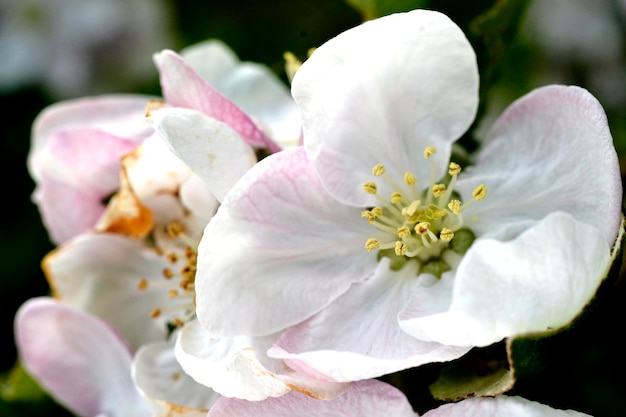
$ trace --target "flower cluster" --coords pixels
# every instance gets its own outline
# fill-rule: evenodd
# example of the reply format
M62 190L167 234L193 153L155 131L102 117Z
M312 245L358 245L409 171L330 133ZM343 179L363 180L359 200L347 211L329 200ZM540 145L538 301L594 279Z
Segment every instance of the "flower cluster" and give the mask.
M16 340L23 365L56 400L78 415L292 416L297 415L416 416L403 391L380 379L407 369L464 358L471 350L567 327L592 299L612 264L620 240L622 187L617 157L602 107L589 92L579 87L552 85L534 90L512 104L493 124L474 155L461 159L454 144L467 132L477 115L479 78L475 53L461 29L443 14L423 9L371 20L336 36L316 49L294 72L290 92L266 66L240 61L225 45L213 40L177 52L165 50L154 55L164 97L101 96L60 103L44 111L35 123L29 169L38 186L34 196L56 248L42 262L54 296L29 300L16 316ZM584 415L573 411L561 411L520 397L492 394L451 402L427 412L425 416L480 416Z

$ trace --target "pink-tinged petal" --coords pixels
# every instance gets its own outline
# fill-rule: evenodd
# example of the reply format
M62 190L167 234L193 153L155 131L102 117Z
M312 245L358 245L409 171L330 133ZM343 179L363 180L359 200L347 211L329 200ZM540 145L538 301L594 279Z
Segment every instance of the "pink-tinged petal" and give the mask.
M290 391L290 387L278 379L271 369L278 368L281 364L271 363L281 361L271 360L264 355L265 350L275 341L275 336L260 338L251 338L244 336L214 339L205 332L197 321L192 321L185 325L177 338L175 350L178 361L187 374L203 385L211 388L224 396L256 401L271 397L283 395ZM263 364L259 359L265 359Z
M592 298L610 266L610 252L604 238L598 229L575 220L567 213L556 211L515 239L504 242L488 238L476 240L459 265L453 285L445 275L439 283L415 293L406 309L399 317L401 327L408 333L422 340L430 340L452 345L486 346L508 337L560 328L574 320Z
M115 417L147 416L148 412L131 379L131 354L126 345L106 322L46 297L28 300L17 312L15 324L15 334L19 356L26 369L54 398L78 416L85 417L104 415Z
M454 403L445 404L433 410L426 412L422 417L501 417L505 416L524 417L590 417L589 415L571 410L567 410L555 409L543 404L531 401L521 397L509 396L502 395L497 397L475 398L470 398Z
M283 148L288 148L297 145L301 129L300 116L299 111L286 85L267 67L260 64L240 61L231 49L219 40L211 39L185 48L180 53L186 63L194 69L198 75L250 116L254 121L262 126L263 130L268 132L269 136Z
M264 401L253 402L227 398L220 398L209 412L208 417L292 417L305 415L309 417L326 417L331 416L378 417L385 415L396 417L417 417L410 404L402 392L390 385L376 380L368 380L354 383L351 390L331 401L317 400L297 392L293 392L278 398L271 398Z
M137 352L134 358L132 368L132 375L137 387L146 400L154 416L169 416L174 415L183 417L201 417L206 416L208 410L219 397L218 394L206 387L195 382L190 376L185 373L176 360L173 345L166 342L143 345Z
M604 110L590 93L580 87L548 86L533 91L511 105L491 128L475 166L460 176L456 188L465 196L471 195L472 188L481 183L487 185L489 192L487 197L467 210L467 219L477 219L475 224L467 224L479 234L493 232L510 223L522 220L539 219L556 210L567 211L579 220L597 227L602 231L608 244L612 247L621 221L622 187L619 164Z
M83 232L93 227L106 209L102 201L106 195L90 190L81 189L43 174L33 195L33 200L37 203L44 223L52 241L56 243L62 243Z
M92 129L138 143L150 134L151 129L143 124L143 119L146 105L152 97L139 95L103 95L69 100L54 104L43 110L37 117L33 125L31 151L29 158L29 169L34 178L38 178L39 168L36 161L30 160L47 148L49 140L58 132L71 131L78 129Z
M351 381L372 378L428 363L453 360L465 354L470 348L447 346L437 343L420 341L406 334L398 325L397 316L414 293L419 292L424 285L421 280L432 278L427 276L416 278L416 265L409 265L397 272L390 270L388 260L384 258L373 277L363 283L356 283L344 294L312 318L285 331L274 347L267 353L271 356L285 359L289 366L303 373L321 374L336 381Z
M164 281L163 268L172 267L166 258L141 245L138 241L120 235L108 234L82 234L45 257L43 266L55 295L68 304L103 318L117 327L133 349L149 341L164 340L166 333L166 317L150 318L150 314L155 308L164 307L175 302L167 298L167 290L150 285L144 290L137 288L141 278L147 279L148 283Z
M358 209L340 205L327 194L302 148L272 154L258 163L243 177L228 195L207 227L199 246L198 265L196 280L198 318L212 336L259 335L274 333L310 317L348 289L352 283L361 281L373 274L376 263L376 253L365 250L365 242L374 233Z
M167 103L172 106L195 109L230 126L236 131L252 146L266 148L273 152L279 151L279 147L261 130L255 124L244 112L205 81L187 64L181 56L170 50L165 50L153 56L160 73L161 87Z
M120 157L136 147L138 143L150 134L151 129L143 124L143 115L149 96L102 96L63 102L48 107L38 116L33 125L32 144L28 159L28 168L36 183L33 199L38 204L44 221L54 243L60 243L93 226L104 208L103 200L115 190L119 182Z
M210 191L221 201L239 178L256 162L256 156L252 149L241 137L236 131L226 124L194 110L179 108L164 108L150 113L148 121L161 136L171 150L175 154L190 167L193 172L201 177L207 184Z
M438 152L434 155L438 177L445 172L452 143L468 128L474 118L478 104L478 71L473 49L461 30L446 16L435 11L417 10L392 15L366 22L337 36L315 50L299 69L292 82L292 93L301 110L304 133L304 145L330 193L348 204L371 207L373 199L361 190L363 183L371 180L371 170L377 163L383 163L395 181L400 181L406 171L412 171L418 179L428 180L431 166L423 159L425 146L434 146Z

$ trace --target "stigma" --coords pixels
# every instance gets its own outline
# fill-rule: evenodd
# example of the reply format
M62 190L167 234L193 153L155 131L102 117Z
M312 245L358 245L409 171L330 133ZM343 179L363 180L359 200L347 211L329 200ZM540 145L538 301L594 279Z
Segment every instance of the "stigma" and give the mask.
M431 156L437 152L433 146L427 146L424 151L424 157L431 165L429 182L421 185L412 172L406 172L398 183L388 176L383 164L376 164L371 171L374 179L363 184L363 191L376 197L380 204L362 212L361 217L367 219L368 223L379 230L385 232L385 238L371 238L366 241L365 248L368 252L378 250L380 256L392 257L392 265L399 265L414 260L421 264L420 271L431 272L437 270L437 276L451 268L445 264L445 252L449 250L459 252L459 248L465 251L473 239L473 233L464 226L463 210L473 202L483 200L487 195L487 187L482 183L474 189L470 200L463 203L454 190L457 178L462 170L460 165L454 162L450 162L447 173L443 180L435 181L435 166ZM379 194L378 177L390 185L393 191L389 197L385 198ZM432 264L437 264L437 268L431 268ZM454 242L458 235L459 242Z

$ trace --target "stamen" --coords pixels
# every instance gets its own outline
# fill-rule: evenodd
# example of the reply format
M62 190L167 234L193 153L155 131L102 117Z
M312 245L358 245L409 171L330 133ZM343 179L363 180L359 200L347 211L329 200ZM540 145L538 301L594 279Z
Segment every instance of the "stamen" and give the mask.
M436 153L436 149L435 148L431 146L427 146L424 151L424 157L427 159L431 157L432 155Z
M372 175L376 176L377 177L382 175L385 173L385 169L383 164L379 163L380 164L375 165L372 170Z
M411 231L408 227L404 226L397 229L397 234L399 238L403 238L407 237L411 235Z
M449 202L448 207L452 213L458 216L460 213L461 206L461 202L458 200L454 199Z
M395 244L395 254L399 256L403 256L406 254L407 250L407 246L404 242L400 241L397 241Z
M419 235L426 235L428 232L430 227L430 223L428 222L421 222L417 224L414 229Z
M145 290L148 288L149 284L148 280L145 278L140 278L140 279L137 284L137 288L140 290Z
M472 194L475 200L479 201L485 198L487 194L487 187L483 184L481 184L474 190Z
M433 194L435 197L439 197L445 194L446 190L446 188L445 184L436 184L434 185L433 186Z
M163 276L167 279L169 279L173 278L174 274L172 270L169 268L164 268L163 272Z
M406 172L404 175L404 183L410 186L414 185L416 182L416 180L414 176L411 172Z
M376 183L372 182L366 182L363 186L364 191L369 194L375 195L377 192L377 187Z
M452 240L454 236L454 232L450 229L444 227L441 231L439 236L442 241L447 242L451 241Z
M448 173L452 176L456 176L461 172L461 168L459 164L452 162L449 164L449 168Z
M368 252L372 251L371 250L380 248L380 243L377 239L373 238L370 238L366 241L365 246Z
M392 204L401 204L403 200L403 197L401 193L399 192L394 192L391 197L390 200Z

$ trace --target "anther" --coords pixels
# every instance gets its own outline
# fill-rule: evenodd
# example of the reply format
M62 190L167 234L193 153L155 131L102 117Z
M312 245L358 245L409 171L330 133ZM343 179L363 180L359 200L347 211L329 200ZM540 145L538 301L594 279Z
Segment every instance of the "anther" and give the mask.
M394 192L391 196L390 201L393 204L398 204L402 203L403 199L403 198L402 194L398 192Z
M487 187L483 184L482 184L475 188L472 194L475 200L479 201L485 198L487 194Z
M404 183L410 186L415 184L416 182L416 180L414 176L411 172L406 172L404 175Z
M461 202L458 200L454 199L449 202L448 207L453 214L458 215L460 214Z
M173 278L174 274L170 268L164 268L163 271L163 275L166 279L170 279Z
M434 185L433 186L433 195L436 197L438 197L446 193L446 185L444 184L436 184Z
M403 256L406 254L407 250L407 246L404 242L400 241L397 241L395 244L395 254L398 256Z
M166 231L170 237L175 238L185 231L185 227L180 223L175 221L172 221L172 222L166 225Z
M449 168L448 173L453 176L454 176L458 175L461 171L461 168L459 164L452 162L449 164Z
M157 308L153 310L152 310L150 314L151 319L152 318L156 318L160 316L161 314L161 310Z
M373 182L366 182L363 186L363 188L366 193L375 195L377 192L377 185Z
M424 151L424 157L427 159L431 157L432 155L436 153L436 149L435 148L431 146L427 146Z
M368 251L368 252L374 249L376 249L380 248L380 243L377 239L373 238L370 238L366 241L365 246Z
M448 242L452 240L454 236L454 232L450 229L446 228L442 228L439 238L443 241L446 242Z
M142 278L138 281L137 286L137 288L140 290L146 290L148 287L149 283L147 279L146 278Z
M415 227L415 231L420 235L427 235L430 227L430 223L428 222L419 222Z
M380 164L375 165L372 170L372 175L377 176L377 177L382 175L386 172L385 171L384 165L379 163Z
M402 226L397 229L397 234L399 238L402 238L407 237L411 235L411 230L406 226Z

